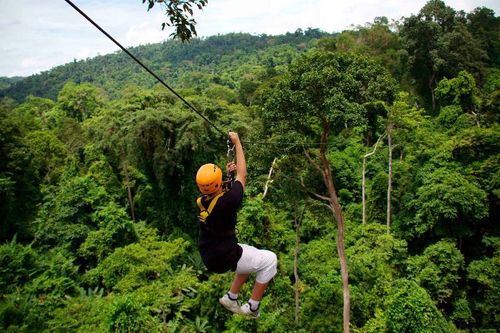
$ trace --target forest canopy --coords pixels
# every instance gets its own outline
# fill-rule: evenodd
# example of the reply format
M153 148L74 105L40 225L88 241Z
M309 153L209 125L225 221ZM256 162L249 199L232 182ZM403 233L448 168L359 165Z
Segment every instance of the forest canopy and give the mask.
M392 23L380 16L371 23L333 34L311 28L274 36L238 33L135 47L131 51L220 129L239 132L247 158L248 172L244 203L238 215L238 241L271 250L278 255L278 272L263 298L261 318L251 321L222 309L218 302L233 275L208 273L197 250L196 169L211 161L223 167L227 163L225 138L121 52L71 63L25 78L0 78L0 331L14 332L345 332L345 287L350 290L350 331L355 332L496 332L500 326L500 132L499 122L500 72L500 20L491 8L479 7L467 13L453 9L440 0L430 0L417 14ZM346 259L345 266L339 258L339 225ZM328 175L335 190L335 201L323 200L331 197ZM243 287L242 294L250 294L251 283ZM343 278L348 266L348 287Z

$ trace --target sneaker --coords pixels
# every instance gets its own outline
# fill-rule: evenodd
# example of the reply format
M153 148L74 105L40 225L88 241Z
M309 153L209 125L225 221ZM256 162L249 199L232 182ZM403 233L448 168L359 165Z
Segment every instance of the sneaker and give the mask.
M219 299L220 304L222 305L228 310L232 312L237 314L241 314L241 308L239 303L238 300L231 300L228 294L225 294L224 296Z
M249 315L251 318L255 319L259 317L260 316L260 312L259 309L255 310L255 311L251 309L251 307L250 303L247 303L242 306L241 307L241 313L245 315Z

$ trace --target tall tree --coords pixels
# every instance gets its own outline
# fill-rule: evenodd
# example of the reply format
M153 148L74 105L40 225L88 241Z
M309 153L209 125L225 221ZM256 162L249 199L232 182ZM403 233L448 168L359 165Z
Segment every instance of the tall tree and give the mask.
M321 195L310 189L316 197L326 201L337 224L336 244L340 262L343 291L343 331L349 333L350 311L350 301L347 260L345 254L344 236L345 230L343 213L335 185L328 153L329 141L332 136L340 134L344 129L365 123L365 104L377 100L392 101L394 93L394 82L383 68L359 56L319 51L314 51L305 55L290 65L289 70L270 92L266 101L263 115L265 127L274 134L292 141L305 144L319 141L319 148L304 148L304 155L322 177L324 188L317 191L326 190L327 196Z
M484 7L479 7L467 14L467 27L471 34L477 39L488 54L490 64L496 66L500 65L500 17L496 16L494 10Z
M436 105L434 91L439 81L446 76L450 77L465 69L477 75L481 74L482 68L487 58L486 53L478 40L473 37L466 27L465 13L457 12L440 0L430 0L421 10L418 15L413 15L405 19L400 33L404 40L407 54L405 62L411 78L415 80L418 91L429 100L434 110Z

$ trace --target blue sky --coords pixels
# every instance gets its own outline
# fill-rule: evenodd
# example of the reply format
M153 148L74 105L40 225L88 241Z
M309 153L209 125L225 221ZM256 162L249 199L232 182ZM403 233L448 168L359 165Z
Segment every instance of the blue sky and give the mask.
M114 52L119 49L83 18L63 0L37 0L30 3L13 0L0 0L0 76L27 76L72 61ZM416 14L426 2L425 0L341 0L209 0L208 6L202 11L195 11L198 35L201 37L232 32L246 32L254 34L279 34L310 27L329 32L339 32L353 25L362 25L378 16L386 16L390 19L398 19ZM159 8L154 8L151 12L147 12L142 0L71 0L126 47L150 43L155 43L169 38L170 31L161 31L161 23L164 17ZM447 0L447 4L455 9L469 11L480 6L491 8L498 14L500 7L500 0Z

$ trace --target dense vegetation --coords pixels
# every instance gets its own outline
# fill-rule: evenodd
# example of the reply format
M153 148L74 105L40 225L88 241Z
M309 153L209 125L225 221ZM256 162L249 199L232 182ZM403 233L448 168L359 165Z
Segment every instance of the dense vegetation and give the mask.
M365 26L333 35L311 29L280 36L257 36L234 34L194 40L189 44L173 42L137 47L132 51L175 87L192 104L220 128L240 132L250 168L245 200L239 215L239 240L277 252L280 268L263 301L261 317L255 321L228 313L217 302L230 285L232 274L207 274L196 248L197 231L194 174L201 164L212 161L225 165L225 139L120 53L74 62L28 78L1 79L0 131L0 331L18 332L342 332L342 272L337 251L337 223L322 199L328 192L317 164L323 153L330 168L345 222L345 248L349 272L351 332L496 332L500 326L500 140L499 113L500 69L499 19L491 9L479 8L469 13L456 11L437 0L431 0L415 15L391 25L382 17ZM243 298L250 293L250 284L243 289Z
M248 34L233 34L209 37L205 39L193 39L189 44L173 41L131 48L130 51L140 59L171 86L178 88L186 87L200 91L210 83L215 83L236 90L244 77L248 81L242 85L248 87L261 82L251 74L263 74L256 69L267 70L273 73L291 62L298 52L309 48L315 39L331 35L315 29L309 29L304 32L300 30L280 36L255 36ZM21 103L29 95L48 98L55 100L59 92L67 81L78 83L89 83L103 89L109 97L118 98L125 85L134 85L143 88L152 88L157 82L123 52L73 62L20 80L18 78L0 78L0 97L8 96Z

